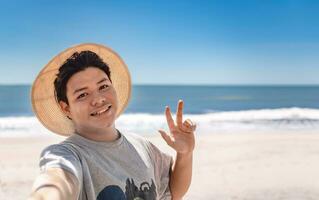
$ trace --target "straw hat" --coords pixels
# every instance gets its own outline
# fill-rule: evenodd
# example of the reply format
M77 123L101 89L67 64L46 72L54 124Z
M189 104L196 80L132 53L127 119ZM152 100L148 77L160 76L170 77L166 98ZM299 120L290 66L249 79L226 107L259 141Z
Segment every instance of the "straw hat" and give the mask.
M35 114L39 120L46 128L55 133L60 135L69 136L75 132L72 121L68 119L61 109L55 97L54 81L60 67L73 53L89 50L97 54L109 67L111 74L112 83L116 91L118 100L118 109L116 115L117 118L125 109L129 101L131 94L131 78L128 69L126 65L119 55L109 48L98 44L85 43L66 49L53 58L39 73L32 86L31 97L32 107Z

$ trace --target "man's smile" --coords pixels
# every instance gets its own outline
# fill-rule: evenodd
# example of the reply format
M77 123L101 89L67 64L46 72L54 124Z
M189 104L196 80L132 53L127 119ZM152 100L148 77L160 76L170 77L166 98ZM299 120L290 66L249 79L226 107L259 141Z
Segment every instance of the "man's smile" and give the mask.
M111 109L112 105L113 104L108 104L103 108L90 114L92 116L99 116L105 113L106 113Z

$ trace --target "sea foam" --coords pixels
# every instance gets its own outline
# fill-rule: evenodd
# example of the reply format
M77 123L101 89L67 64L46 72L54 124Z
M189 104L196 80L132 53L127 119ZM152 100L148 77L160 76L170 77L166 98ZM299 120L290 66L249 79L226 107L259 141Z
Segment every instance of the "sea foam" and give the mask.
M200 134L209 134L227 132L232 132L250 130L284 130L288 129L299 130L304 130L308 129L314 130L319 129L319 109L295 108L268 109L252 110L217 112L212 112L204 114L184 114L184 119L192 119L197 125L197 132ZM120 130L134 132L147 135L153 135L158 134L157 130L160 129L168 130L166 119L164 114L132 113L128 113L126 114L122 114L116 121L116 127ZM0 117L0 137L20 137L43 136L53 134L40 124L40 122L33 116L29 117ZM173 112L173 119L175 116Z

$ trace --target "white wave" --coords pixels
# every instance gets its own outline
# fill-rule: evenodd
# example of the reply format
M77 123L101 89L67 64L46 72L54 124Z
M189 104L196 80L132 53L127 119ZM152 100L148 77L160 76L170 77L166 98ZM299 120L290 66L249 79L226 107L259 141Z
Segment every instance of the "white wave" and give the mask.
M315 120L319 120L319 109L315 109L303 108L294 107L292 108L269 109L252 110L236 111L209 113L205 116L212 120L219 121L246 121L267 120L277 120L290 119L299 120L304 119Z
M43 127L41 123L38 121L36 117L1 117L0 120L0 137L20 137L41 136L45 136L50 135L50 131Z
M267 130L271 129L275 130L280 129L293 129L297 130L314 129L319 129L319 109L297 108L282 108L280 109L272 109L250 110L239 111L217 112L202 114L185 114L184 119L191 118L197 125L197 133L219 133L224 131L231 132L241 130ZM116 120L116 127L123 131L129 131L144 134L158 134L156 130L161 129L168 130L166 119L164 114L135 113L137 114L124 114ZM42 126L40 122L34 117L2 117L0 120L0 137L18 137L41 136L51 135L52 133Z
M315 109L293 107L293 108L268 109L236 111L220 112L210 113L197 116L192 116L195 120L199 122L201 131L199 132L224 132L222 131L231 132L241 130L298 130L319 130L319 109Z

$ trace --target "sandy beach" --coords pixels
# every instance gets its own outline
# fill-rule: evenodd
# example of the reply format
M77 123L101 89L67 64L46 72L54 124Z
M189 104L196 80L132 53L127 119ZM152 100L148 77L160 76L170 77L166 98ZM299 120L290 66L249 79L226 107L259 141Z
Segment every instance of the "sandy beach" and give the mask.
M295 199L319 199L319 135L314 131L301 132L291 131L281 132L267 132L251 133L247 132L232 134L228 133L218 134L202 134L197 136L196 149L194 153L193 178L191 188L184 199L191 199L201 200L208 199L264 200ZM50 144L58 142L64 138L56 136L47 137L46 136L38 138L1 138L0 141L0 199L25 199L30 192L32 184L38 172L38 166L39 154L44 147ZM164 142L159 136L149 137L148 138L166 152L173 154L173 152Z

